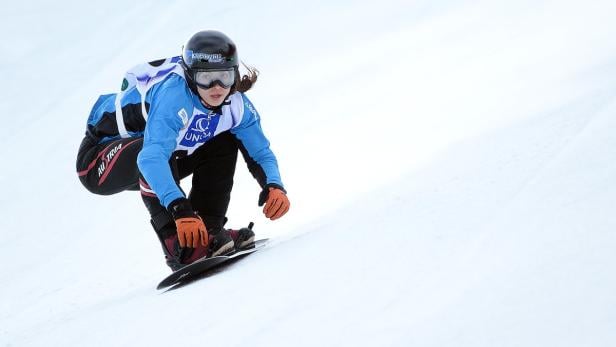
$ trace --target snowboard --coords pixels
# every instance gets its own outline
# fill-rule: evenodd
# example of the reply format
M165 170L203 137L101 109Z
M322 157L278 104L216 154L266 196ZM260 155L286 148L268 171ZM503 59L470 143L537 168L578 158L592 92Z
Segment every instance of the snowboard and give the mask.
M224 264L228 264L258 250L266 245L268 239L256 240L253 247L228 255L203 258L194 262L175 271L165 278L158 284L157 289L162 289L177 285L186 284L195 280L217 268L219 268Z

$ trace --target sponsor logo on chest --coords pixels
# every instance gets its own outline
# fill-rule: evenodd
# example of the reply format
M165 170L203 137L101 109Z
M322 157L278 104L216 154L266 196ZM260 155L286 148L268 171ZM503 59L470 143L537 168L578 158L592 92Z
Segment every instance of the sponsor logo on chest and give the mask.
M193 147L204 143L212 137L213 137L219 121L221 117L213 112L206 114L196 114L193 118L182 138L179 144L186 147Z

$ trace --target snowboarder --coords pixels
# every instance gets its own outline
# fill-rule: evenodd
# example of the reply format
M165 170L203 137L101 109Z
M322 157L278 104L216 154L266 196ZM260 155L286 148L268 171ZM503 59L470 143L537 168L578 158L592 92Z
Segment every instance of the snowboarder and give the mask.
M277 161L261 128L259 115L245 94L257 80L258 70L246 66L248 74L240 76L236 44L222 32L207 30L194 34L183 47L182 55L139 65L127 71L119 93L101 95L94 105L88 119L86 133L78 151L76 167L80 181L92 194L109 195L128 190L139 190L151 217L151 223L162 245L167 263L173 271L202 257L228 254L249 247L254 241L254 232L247 227L237 231L224 229L238 152L242 153L250 171L262 188L258 202L267 218L275 220L286 214L290 206L279 172ZM192 174L192 187L187 197L181 188L178 181Z

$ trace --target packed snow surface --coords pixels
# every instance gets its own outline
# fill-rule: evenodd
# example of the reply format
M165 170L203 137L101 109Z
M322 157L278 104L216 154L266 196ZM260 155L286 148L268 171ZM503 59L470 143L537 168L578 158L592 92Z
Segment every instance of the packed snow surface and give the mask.
M1 51L0 156L1 257L0 346L616 346L616 61L616 1L319 1L302 4L285 1L156 1L130 2L114 0L98 3L74 1L25 1L4 4L0 15ZM211 277L173 291L159 292L154 287L169 271L137 191L106 197L91 195L80 185L75 172L75 158L90 108L98 95L117 91L125 70L139 63L179 54L186 39L201 29L220 29L236 40L241 60L260 69L259 81L248 94L261 114L263 127L273 146L292 205L290 213L276 223L265 219L256 204L259 188L240 161L229 214L229 227L241 227L254 220L258 236L272 238L269 246Z

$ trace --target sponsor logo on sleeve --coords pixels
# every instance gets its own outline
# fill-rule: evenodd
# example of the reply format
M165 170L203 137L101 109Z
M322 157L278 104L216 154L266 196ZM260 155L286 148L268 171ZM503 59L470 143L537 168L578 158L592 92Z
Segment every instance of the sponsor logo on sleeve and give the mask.
M255 119L256 120L260 119L259 118L259 116L256 110L252 104L250 102L246 101L247 102L244 102L245 107L251 112Z
M178 110L178 115L182 121L183 127L182 129L186 128L187 124L188 126L189 117L187 112L183 107L179 112Z

